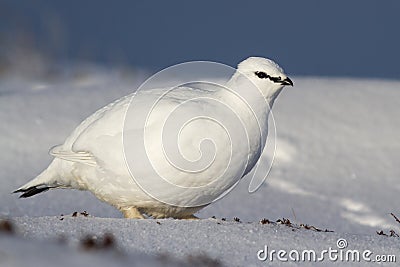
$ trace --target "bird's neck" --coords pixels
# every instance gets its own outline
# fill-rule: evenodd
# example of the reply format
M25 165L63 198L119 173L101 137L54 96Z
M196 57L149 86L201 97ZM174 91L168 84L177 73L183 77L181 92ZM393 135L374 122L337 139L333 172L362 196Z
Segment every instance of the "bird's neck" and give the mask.
M259 89L253 84L248 84L241 82L239 83L232 78L223 89L216 91L216 95L220 102L227 106L229 106L244 124L248 133L252 133L255 135L249 138L255 142L256 147L260 140L263 142L266 138L268 127L268 118L270 111L270 105L272 105L274 100L272 97L270 100L264 97Z
M268 118L273 104L279 92L273 95L265 95L251 82L247 79L243 81L237 79L234 75L226 85L226 88L218 91L217 94L220 101L230 106L237 116L239 116L248 134L248 140L252 153L250 161L257 159L264 147L268 133ZM246 171L246 172L250 171L251 163Z
M282 87L277 90L273 91L271 94L266 97L267 102L268 102L271 109L272 109L272 107L276 99L282 90L284 88Z
M248 103L249 107L259 114L262 113L266 113L268 115L277 97L282 90L283 87L279 88L269 88L265 86L261 88L256 85L243 75L241 74L235 73L226 85L227 89L220 93L231 99L233 94L235 94L241 98L242 98ZM231 94L231 97L227 96Z

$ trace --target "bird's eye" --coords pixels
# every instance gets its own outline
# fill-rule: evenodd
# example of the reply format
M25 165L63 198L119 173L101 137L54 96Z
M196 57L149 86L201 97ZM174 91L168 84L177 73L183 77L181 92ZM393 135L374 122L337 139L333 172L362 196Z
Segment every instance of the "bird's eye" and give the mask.
M255 72L255 74L258 78L263 79L265 79L269 77L269 75L264 72L260 72L259 71Z

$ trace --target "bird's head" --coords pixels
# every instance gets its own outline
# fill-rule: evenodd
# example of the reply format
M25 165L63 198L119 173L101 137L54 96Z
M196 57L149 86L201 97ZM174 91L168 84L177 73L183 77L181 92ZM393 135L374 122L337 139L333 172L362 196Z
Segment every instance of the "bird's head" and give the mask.
M260 57L250 57L238 64L237 72L232 79L236 78L236 82L238 82L239 76L243 75L254 84L255 84L265 98L269 99L273 101L279 93L284 86L288 85L293 86L293 82L291 80L284 72L280 66L279 66L272 60Z

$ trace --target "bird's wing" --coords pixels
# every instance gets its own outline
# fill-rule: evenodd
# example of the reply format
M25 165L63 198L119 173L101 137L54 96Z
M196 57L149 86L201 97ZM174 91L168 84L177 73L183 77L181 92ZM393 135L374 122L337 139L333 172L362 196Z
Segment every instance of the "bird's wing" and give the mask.
M57 146L50 150L50 155L68 161L86 164L91 166L106 165L115 166L123 162L123 154L120 153L123 149L122 137L124 129L124 124L125 114L129 106L132 96L136 96L134 104L138 105L137 109L141 110L141 107L147 107L141 103L156 102L158 98L162 96L165 101L161 101L157 109L160 113L164 113L176 106L183 101L192 97L201 95L202 91L198 89L191 89L183 87L164 95L165 89L155 89L141 92L137 95L133 94L124 97L114 102L99 110L82 122L67 139L63 145ZM129 124L130 135L140 137L143 133L143 126L139 125ZM164 116L152 116L146 125L148 129L161 123ZM147 113L140 111L139 114L143 113Z
M64 160L78 163L82 163L91 166L96 166L97 162L95 158L90 152L82 151L76 151L78 152L62 150L64 146L60 145L52 148L49 152L49 154L57 158L63 159Z
M66 151L66 148L71 148L73 144L80 135L92 124L98 120L101 120L108 112L128 105L131 98L134 94L130 94L130 95L125 96L109 104L98 110L83 121L80 124L70 135L66 140L64 143L64 148Z

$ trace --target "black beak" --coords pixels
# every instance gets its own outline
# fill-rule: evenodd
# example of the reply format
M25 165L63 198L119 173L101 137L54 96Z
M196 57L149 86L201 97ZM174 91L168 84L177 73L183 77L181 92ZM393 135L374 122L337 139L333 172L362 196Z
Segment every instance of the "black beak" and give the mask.
M293 84L292 80L288 77L280 82L282 83L280 84L284 85L288 85L293 86Z

